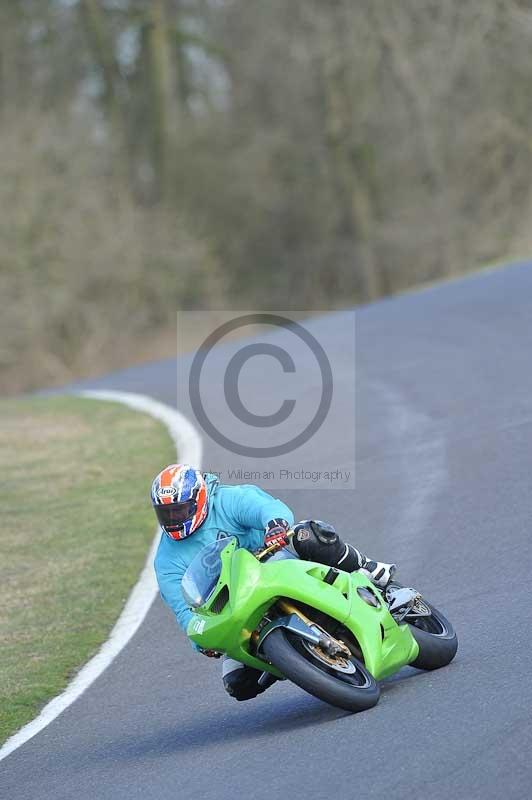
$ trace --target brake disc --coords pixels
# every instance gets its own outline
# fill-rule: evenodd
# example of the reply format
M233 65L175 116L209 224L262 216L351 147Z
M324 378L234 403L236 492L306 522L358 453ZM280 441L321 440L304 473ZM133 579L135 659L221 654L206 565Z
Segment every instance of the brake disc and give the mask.
M352 674L356 672L356 666L348 659L340 655L332 656L326 653L320 646L306 640L301 640L304 647L310 652L312 656L326 665L333 668L338 671L348 674Z

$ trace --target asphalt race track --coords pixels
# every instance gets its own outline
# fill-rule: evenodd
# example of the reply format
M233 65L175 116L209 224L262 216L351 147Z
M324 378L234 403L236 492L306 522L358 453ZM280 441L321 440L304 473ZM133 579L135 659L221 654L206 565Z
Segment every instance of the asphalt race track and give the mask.
M378 558L393 560L400 564L399 579L418 587L454 621L460 643L455 662L439 672L424 673L408 668L384 683L378 706L354 716L326 705L284 681L253 701L238 704L222 691L219 662L195 655L158 599L138 632L109 669L52 724L0 763L1 800L115 800L183 798L363 798L524 798L532 796L532 675L530 650L532 543L532 264L521 264L373 304L357 313L357 491L286 491L282 495L299 517L320 516L335 523L348 539ZM128 370L91 382L90 386L142 392L174 405L177 364L168 360ZM314 334L342 349L342 312L318 318L309 325ZM330 453L315 452L315 468L341 451L344 422L338 420L338 438L330 437ZM205 465L211 456L206 442Z

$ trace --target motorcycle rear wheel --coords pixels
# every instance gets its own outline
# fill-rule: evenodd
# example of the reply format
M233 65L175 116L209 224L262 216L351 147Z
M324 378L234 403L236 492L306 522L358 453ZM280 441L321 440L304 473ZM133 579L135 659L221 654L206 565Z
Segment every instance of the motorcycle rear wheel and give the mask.
M423 603L432 611L430 616L411 617L407 616L405 620L419 647L419 654L415 660L410 665L423 670L435 670L447 665L453 660L458 648L458 641L457 636L452 625L443 614L423 597ZM404 588L401 583L394 581L387 585L391 587Z
M363 711L372 707L379 701L380 687L374 677L368 672L363 663L353 656L347 661L355 670L346 670L344 658L339 663L339 668L335 669L333 663L326 663L325 659L315 654L306 646L301 638L281 628L276 628L269 633L262 645L262 651L270 663L274 666L288 679L312 695L334 706L353 712Z
M419 648L419 655L411 665L419 669L432 670L448 665L453 659L457 651L458 645L458 639L452 625L439 610L425 600L424 603L431 609L431 615L427 617L420 617L413 620L407 619L411 633L417 641Z

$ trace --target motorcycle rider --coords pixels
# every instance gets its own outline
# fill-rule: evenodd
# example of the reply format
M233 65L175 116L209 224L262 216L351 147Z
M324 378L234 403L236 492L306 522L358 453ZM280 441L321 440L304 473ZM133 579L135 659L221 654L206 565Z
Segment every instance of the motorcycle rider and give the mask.
M181 589L181 582L187 567L204 546L226 536L236 536L240 546L254 552L272 544L282 547L289 545L287 533L294 523L292 511L280 500L273 497L255 485L222 485L214 474L204 473L190 465L170 464L158 474L152 484L151 499L162 533L155 559L155 570L162 598L173 611L180 626L186 631L192 613L186 604ZM344 543L331 525L315 520L306 520L295 525L292 543L298 557L348 571L360 570L378 586L385 587L396 570L395 564L388 564L369 559L352 545ZM223 681L226 691L237 700L245 700L256 696L267 688L258 683L261 672L225 656L223 662ZM207 656L218 657L213 651L204 650L193 644L195 649Z

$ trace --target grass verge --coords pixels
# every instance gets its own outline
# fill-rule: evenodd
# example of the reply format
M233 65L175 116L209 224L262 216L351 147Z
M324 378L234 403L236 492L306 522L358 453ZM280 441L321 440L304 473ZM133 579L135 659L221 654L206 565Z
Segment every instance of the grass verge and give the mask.
M111 630L144 563L156 524L148 497L152 477L166 464L175 460L175 450L163 425L149 417L114 403L71 397L8 399L0 401L0 509L0 743L35 716L41 707L65 687L73 675L97 650Z

